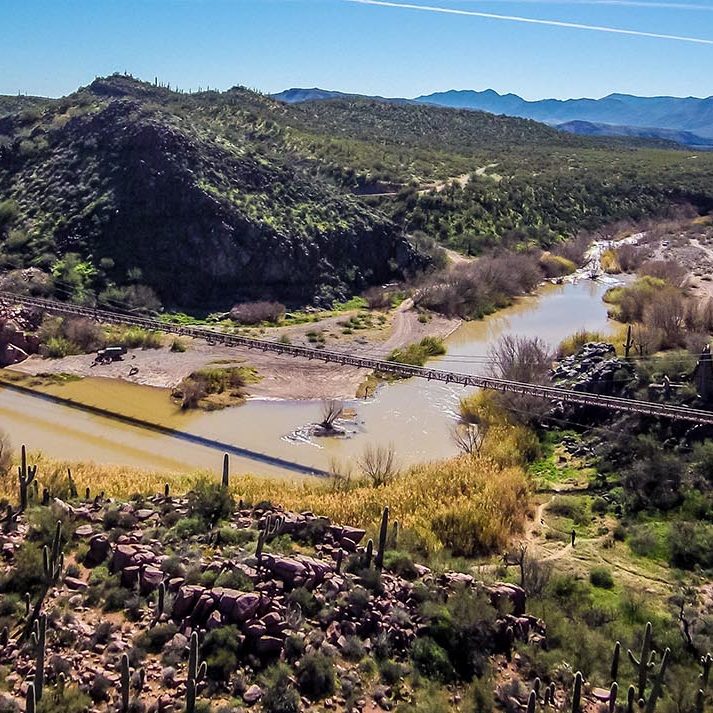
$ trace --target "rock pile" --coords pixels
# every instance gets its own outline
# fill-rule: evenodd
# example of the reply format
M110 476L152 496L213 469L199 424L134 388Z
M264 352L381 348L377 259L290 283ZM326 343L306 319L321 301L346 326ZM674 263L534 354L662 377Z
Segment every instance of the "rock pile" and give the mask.
M552 381L563 383L575 390L602 395L621 396L629 392L636 383L635 369L631 362L616 357L614 345L599 342L585 344L573 355L562 359L552 370Z

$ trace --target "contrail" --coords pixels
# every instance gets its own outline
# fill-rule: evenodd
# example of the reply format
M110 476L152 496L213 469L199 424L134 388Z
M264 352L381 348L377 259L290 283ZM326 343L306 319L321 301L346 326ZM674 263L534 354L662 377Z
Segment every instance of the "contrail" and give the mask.
M694 11L702 11L713 12L713 5L708 5L689 3L665 2L658 2L646 0L483 0L484 2L505 3L526 3L530 4L579 5L594 6L598 5L607 6L635 7L685 10Z
M344 1L358 4L412 10L434 13L476 17L522 23L592 31L633 36L668 40L708 45L713 45L713 40L684 36L657 33L561 21L539 19L517 16L504 15L477 11L393 2L386 0L344 0Z

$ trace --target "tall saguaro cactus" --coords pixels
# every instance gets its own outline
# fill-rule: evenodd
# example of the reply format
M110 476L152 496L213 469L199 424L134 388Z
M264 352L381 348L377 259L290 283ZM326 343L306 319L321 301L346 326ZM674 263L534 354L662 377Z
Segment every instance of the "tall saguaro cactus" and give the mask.
M222 481L222 487L226 489L229 488L229 481L230 477L229 466L229 454L225 452L223 460Z
M128 656L125 652L121 657L120 688L121 702L120 713L128 713L130 692L130 669Z
M638 699L644 698L648 674L653 667L652 652L651 648L652 626L650 620L646 625L640 655L638 659L633 655L630 649L626 651L631 662L638 672Z
M670 654L670 650L668 647L664 652L658 672L654 679L652 689L646 705L645 713L654 713L658 699L661 696Z
M28 467L27 462L26 446L23 444L21 448L21 464L18 468L19 491L20 509L22 512L28 507L28 489L35 479L37 472L37 465Z
M26 696L26 704L25 709L26 713L35 713L36 709L36 697L35 686L33 682L30 682L27 687Z
M32 641L35 651L34 697L36 702L40 701L43 693L45 673L46 633L47 617L44 613L35 621L32 636Z
M380 571L383 569L384 556L387 545L389 514L389 509L387 505L383 510L383 511L380 529L378 550L375 559L375 568Z
M581 672L578 671L575 675L574 682L572 697L572 707L571 709L572 713L580 713L581 709L581 695L583 679Z
M189 653L188 674L186 689L186 713L195 713L196 698L198 685L202 682L206 675L207 665L203 661L199 666L198 659L198 634L194 631L191 636Z

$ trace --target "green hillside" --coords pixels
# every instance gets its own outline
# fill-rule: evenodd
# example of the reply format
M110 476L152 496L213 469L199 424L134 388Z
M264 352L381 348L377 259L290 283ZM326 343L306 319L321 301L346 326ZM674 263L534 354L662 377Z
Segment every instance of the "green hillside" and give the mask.
M413 248L407 236L419 230L447 245L473 254L493 245L549 244L574 232L617 220L663 215L679 204L692 204L700 213L713 209L713 154L673 150L663 143L577 137L531 121L475 112L354 99L287 105L245 89L187 94L115 74L60 100L0 97L0 270L36 267L48 276L45 289L80 300L155 302L151 290L165 306L189 309L224 308L241 299L274 298L293 304L324 303L428 267L428 258ZM444 188L449 178L470 179Z

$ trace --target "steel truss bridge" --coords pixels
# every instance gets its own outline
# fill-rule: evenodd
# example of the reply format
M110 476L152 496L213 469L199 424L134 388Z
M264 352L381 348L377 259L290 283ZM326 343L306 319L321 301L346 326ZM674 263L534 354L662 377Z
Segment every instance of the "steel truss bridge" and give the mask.
M242 348L257 349L278 354L350 366L406 378L411 377L542 398L551 402L603 408L614 411L713 425L713 412L676 405L593 394L557 386L536 384L409 365L361 356L356 356L337 351L292 345L274 341L223 333L203 327L175 325L153 318L75 305L54 300L27 297L0 291L0 306L21 306L61 316L83 317L97 322L138 326L146 329L203 340L209 343Z

